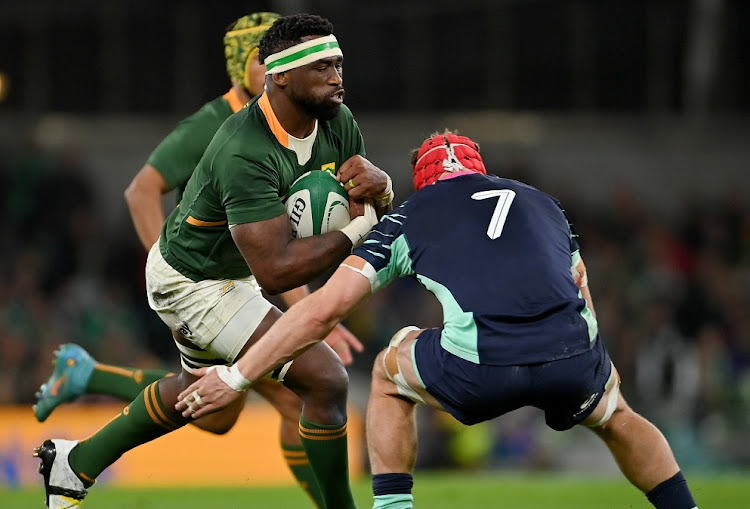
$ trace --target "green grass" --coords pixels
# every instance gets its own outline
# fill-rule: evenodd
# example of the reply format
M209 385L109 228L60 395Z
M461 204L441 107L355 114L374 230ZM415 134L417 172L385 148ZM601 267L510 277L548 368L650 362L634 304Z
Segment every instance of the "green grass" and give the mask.
M619 509L652 507L641 494L622 479L570 477L546 475L542 476L511 474L417 473L414 492L417 509L475 509L498 508L521 509ZM93 489L83 505L84 509L196 509L200 508L243 509L261 508L306 509L312 506L297 487L259 488L229 488L127 489L102 486ZM746 509L750 507L750 480L747 474L734 476L699 477L689 476L692 490L701 508ZM41 489L0 491L0 507L10 509L44 508L44 496ZM365 479L354 484L355 497L361 509L369 509L372 503L369 480Z

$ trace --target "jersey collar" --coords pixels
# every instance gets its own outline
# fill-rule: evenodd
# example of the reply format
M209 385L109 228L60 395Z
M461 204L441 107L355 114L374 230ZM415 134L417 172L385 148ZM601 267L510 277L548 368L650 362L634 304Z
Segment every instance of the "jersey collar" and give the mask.
M231 88L227 93L222 96L228 103L233 113L237 112L244 107L244 105L241 100L239 96L234 88Z

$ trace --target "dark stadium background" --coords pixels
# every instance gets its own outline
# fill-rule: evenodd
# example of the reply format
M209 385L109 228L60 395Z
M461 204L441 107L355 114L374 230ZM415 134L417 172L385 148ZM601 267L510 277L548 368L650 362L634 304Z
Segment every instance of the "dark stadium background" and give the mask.
M122 0L0 1L0 249L0 404L31 404L36 386L47 377L52 350L60 341L76 340L105 362L175 367L174 349L163 326L146 305L141 281L144 258L122 200L123 189L161 138L180 119L229 88L223 64L222 31L230 21L250 11L313 12L329 17L344 51L346 100L363 129L370 159L394 176L397 203L409 195L408 151L434 130L456 128L479 141L491 171L536 185L561 199L580 233L602 335L623 375L623 390L633 406L662 428L685 468L710 472L750 466L750 81L750 3L739 0L646 1L458 0L298 0L263 2ZM593 437L581 431L559 436L546 429L538 412L525 410L469 430L427 411L420 413L421 439L420 466L616 472L616 467L604 450L582 453ZM375 298L347 322L369 347L351 369L353 403L363 405L372 358L396 330L407 324L438 325L441 316L433 301L411 282L398 282Z

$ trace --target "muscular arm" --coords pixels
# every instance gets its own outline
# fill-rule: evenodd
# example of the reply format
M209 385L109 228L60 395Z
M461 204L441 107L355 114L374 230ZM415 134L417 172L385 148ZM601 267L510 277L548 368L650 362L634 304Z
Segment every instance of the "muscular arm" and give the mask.
M350 365L353 361L352 349L358 352L364 351L364 346L355 335L350 332L343 324L339 323L333 329L324 340L337 354L345 365ZM283 293L280 296L286 305L290 307L310 294L309 288L305 285Z
M290 220L285 213L272 219L251 223L240 224L231 228L232 238L245 259L257 280L264 290L273 295L291 290L309 282L329 268L342 261L351 251L352 243L343 233L336 231L301 239L292 239Z
M146 164L138 172L124 192L125 199L137 234L145 249L149 250L159 237L165 218L162 202L162 195L170 191L169 187L163 177L153 166Z
M345 317L361 302L369 297L371 289L369 280L365 276L346 267L339 267L323 287L290 308L257 343L252 346L237 362L238 368L246 379L254 381L297 356L326 337L336 324ZM366 263L361 258L351 255L346 261L348 265L359 267Z
M290 307L301 300L305 297L310 294L309 288L305 285L293 289L282 293L280 296L284 303L289 307Z

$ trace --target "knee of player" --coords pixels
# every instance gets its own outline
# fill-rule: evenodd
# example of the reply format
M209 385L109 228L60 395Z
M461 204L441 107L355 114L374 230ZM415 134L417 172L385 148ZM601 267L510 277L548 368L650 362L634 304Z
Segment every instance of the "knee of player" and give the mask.
M229 432L235 425L239 417L239 415L232 416L228 414L219 420L212 419L212 422L201 422L200 419L195 423L199 428L216 435L223 435ZM216 416L220 414L212 414Z
M384 361L389 349L383 350L377 355L373 365L372 374L372 378L373 382L381 380L390 380L385 369Z
M216 435L223 435L227 433L235 426L236 420L229 423L222 423L218 426L207 430Z
M300 413L302 409L302 400L290 391L289 392L289 397L276 398L274 405L278 410L283 419L292 421L296 424Z
M316 371L315 379L311 381L311 387L315 390L333 395L343 393L345 396L348 390L349 379L348 374L343 364L339 360L332 362Z

